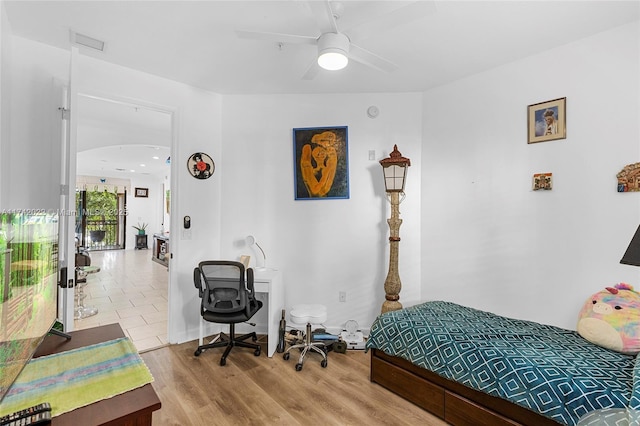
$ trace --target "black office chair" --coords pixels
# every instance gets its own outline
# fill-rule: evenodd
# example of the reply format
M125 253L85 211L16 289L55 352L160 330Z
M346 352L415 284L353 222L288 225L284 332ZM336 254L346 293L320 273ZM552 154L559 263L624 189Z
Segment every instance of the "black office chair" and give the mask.
M242 263L234 261L202 261L194 270L194 284L198 289L201 300L201 314L204 320L216 323L226 323L230 325L230 332L228 336L223 333L219 334L217 339L208 344L200 345L195 352L194 356L199 356L204 350L219 347L226 347L220 362L221 367L226 364L226 359L231 350L235 346L245 347L254 349L254 356L260 356L261 348L259 344L245 342L249 337L256 343L258 335L254 332L239 336L235 336L235 324L248 321L263 305L261 301L256 300L253 283L253 268L246 269L246 287L245 283L245 268Z

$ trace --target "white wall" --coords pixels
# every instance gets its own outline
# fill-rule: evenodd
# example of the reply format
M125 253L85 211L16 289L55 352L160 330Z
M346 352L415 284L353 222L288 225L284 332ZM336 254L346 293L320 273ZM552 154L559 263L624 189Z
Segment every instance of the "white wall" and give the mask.
M223 155L218 167L223 183L221 253L232 259L244 254L252 255L251 265L262 265L262 255L257 249L247 247L243 239L252 234L267 254L267 266L280 268L285 282L287 308L300 303L322 303L328 307L327 327L342 328L347 320L352 319L367 328L379 313L385 294L383 288L388 266L389 230L386 220L390 215L390 208L385 196L380 159L387 157L396 143L403 155L412 159L406 191L407 195L399 210L402 217L399 270L403 286L400 301L408 306L420 299L420 193L419 186L421 171L421 93L402 94L251 96L225 96L223 103ZM348 127L350 199L294 200L293 128L339 126ZM366 110L370 105L378 106L381 114L375 119L367 118ZM347 302L338 303L339 291L347 291ZM376 150L376 160L368 160L369 150Z
M2 174L10 179L6 208L34 208L57 209L60 205L60 173L62 126L61 114L58 108L62 106L62 81L67 81L69 74L69 54L61 54L60 49L55 49L17 37L12 37L10 65L11 78L10 117L11 123L9 131L10 150L7 169L3 169Z
M574 329L578 311L589 296L609 285L625 280L640 289L638 268L618 264L639 222L640 193L616 193L616 175L625 165L640 161L639 100L639 26L637 22L429 91L424 94L424 145L422 153L422 298L449 300L519 318L529 319ZM526 139L527 105L561 97L567 97L567 139L528 145ZM552 171L555 185L552 191L531 191L532 174Z
M10 114L11 86L10 82L11 60L11 36L10 25L6 14L4 2L0 1L0 169L9 170L10 148ZM8 175L0 174L0 209L9 204L9 186L10 180Z
M162 232L163 202L164 202L162 182L156 178L141 176L131 179L131 190L127 195L127 229L126 248L131 250L135 249L135 238L138 231L132 227L138 225L138 223L146 223L148 226L146 230L148 237L148 247L151 251L153 242L152 238L153 234ZM149 189L148 197L135 197L135 189L136 187ZM151 257L151 252L148 257Z

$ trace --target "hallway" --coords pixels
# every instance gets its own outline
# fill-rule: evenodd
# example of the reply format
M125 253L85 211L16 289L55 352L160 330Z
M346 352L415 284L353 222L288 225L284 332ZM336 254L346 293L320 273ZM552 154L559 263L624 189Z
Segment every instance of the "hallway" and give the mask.
M87 276L87 284L84 290L85 294L84 305L98 307L98 314L87 318L74 321L75 329L79 330L112 323L118 322L141 353L167 344L168 274L167 268L151 260L151 250L108 250L90 252L92 266L99 266L101 272Z

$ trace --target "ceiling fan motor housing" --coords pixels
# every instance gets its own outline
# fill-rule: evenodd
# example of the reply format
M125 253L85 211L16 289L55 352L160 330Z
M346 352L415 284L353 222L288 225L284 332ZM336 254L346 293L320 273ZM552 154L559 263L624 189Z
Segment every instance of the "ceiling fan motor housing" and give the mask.
M348 56L350 45L350 40L346 35L339 33L323 33L318 40L318 64L325 69L336 70L343 68L348 64ZM338 62L332 62L336 60L337 58Z

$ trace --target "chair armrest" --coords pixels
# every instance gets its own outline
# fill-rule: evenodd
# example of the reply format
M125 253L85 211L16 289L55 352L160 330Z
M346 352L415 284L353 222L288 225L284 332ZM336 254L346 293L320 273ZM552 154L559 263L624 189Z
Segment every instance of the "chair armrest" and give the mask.
M254 272L253 268L249 268L246 270L247 280L246 284L247 290L248 290L250 295L250 299L255 299L254 280Z
M199 297L202 298L204 293L204 290L202 282L202 275L200 270L199 267L195 267L194 270L193 274L194 286L198 289L199 293Z
M249 317L251 308L251 303L256 301L255 297L254 282L254 272L252 268L247 268L246 272L246 276L247 280L246 283L248 298L246 305L246 313Z

